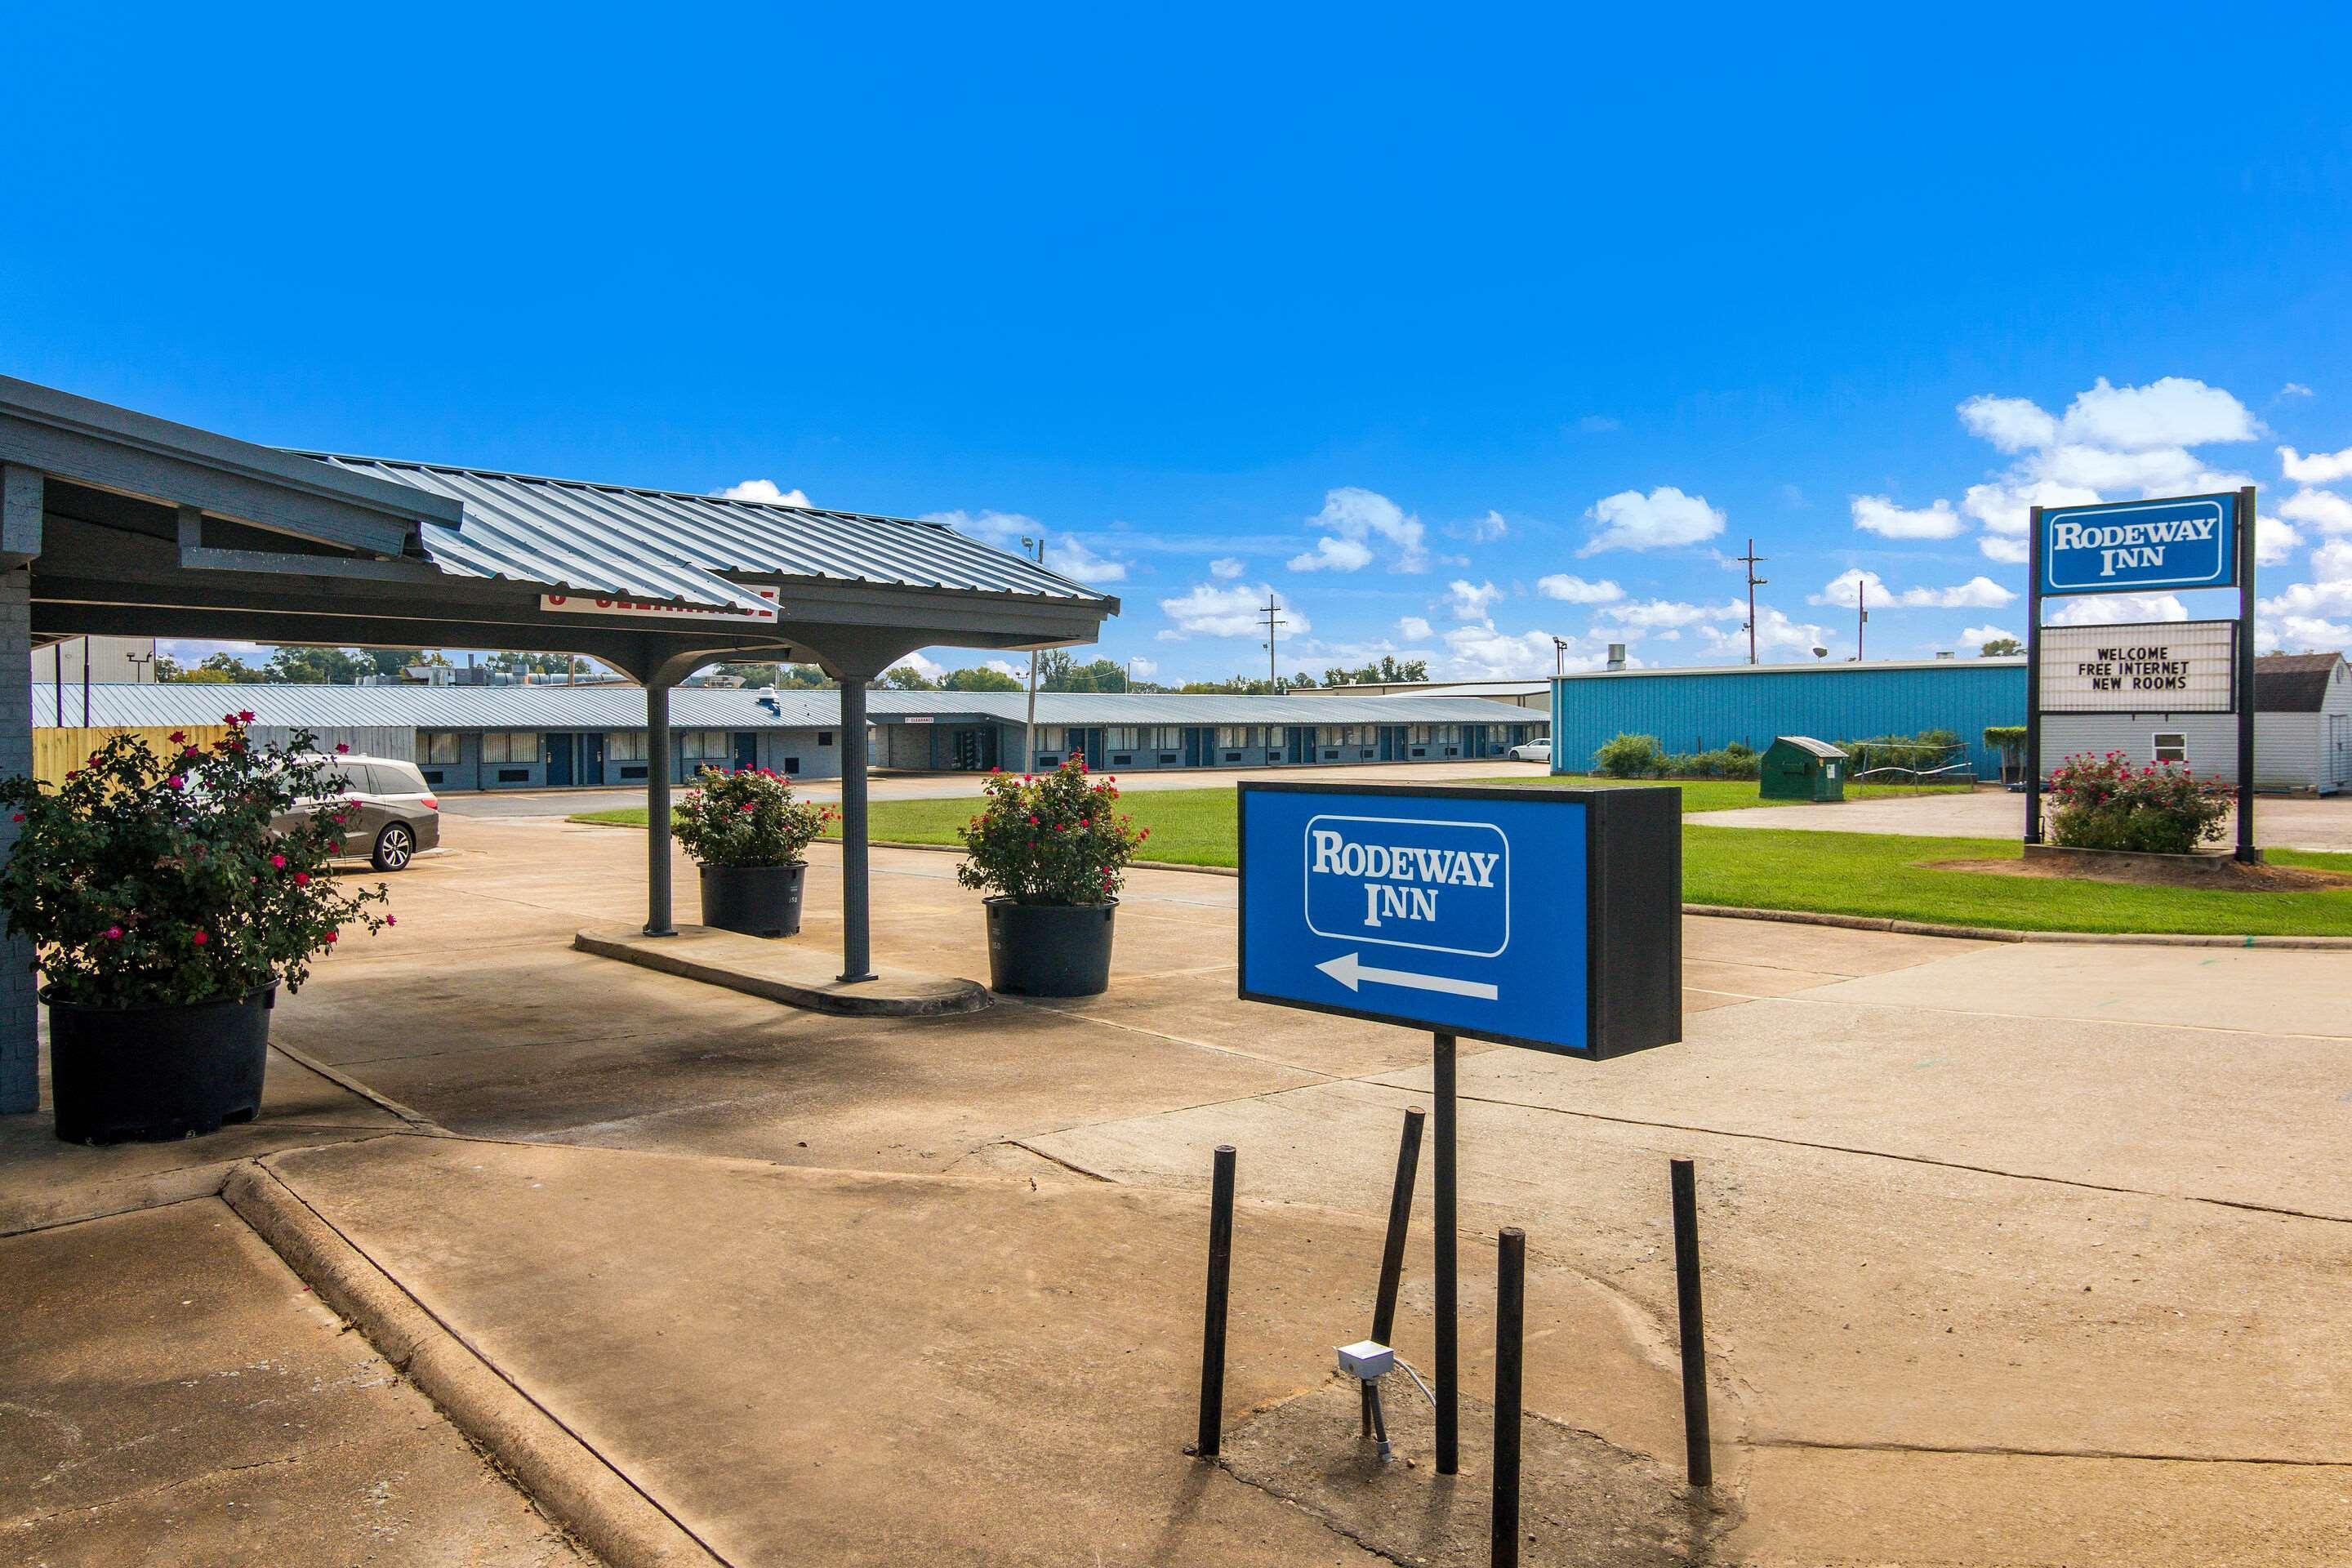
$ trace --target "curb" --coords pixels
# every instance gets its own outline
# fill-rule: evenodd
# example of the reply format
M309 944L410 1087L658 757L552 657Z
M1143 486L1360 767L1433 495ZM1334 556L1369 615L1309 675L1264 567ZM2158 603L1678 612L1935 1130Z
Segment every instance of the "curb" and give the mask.
M255 1161L234 1169L221 1196L330 1308L355 1324L369 1342L559 1522L614 1568L727 1568L724 1563L668 1513L493 1368L324 1220L267 1167Z
M697 937L727 938L730 934L694 925L681 925L674 937L651 940L635 931L584 929L575 932L574 950L814 1012L853 1017L937 1017L981 1012L996 1001L987 987L968 978L897 973L895 992L887 989L889 979L854 984L829 978L820 981L796 979L785 974L766 973L698 952Z

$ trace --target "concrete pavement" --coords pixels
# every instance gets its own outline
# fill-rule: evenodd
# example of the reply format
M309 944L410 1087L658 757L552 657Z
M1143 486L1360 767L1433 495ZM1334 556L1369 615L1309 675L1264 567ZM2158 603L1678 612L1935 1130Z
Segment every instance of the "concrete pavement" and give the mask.
M1401 1109L1427 1096L1424 1036L1233 1001L1234 883L1173 872L1137 874L1123 902L1109 995L933 1021L828 1019L568 951L573 929L637 912L643 839L556 821L468 821L446 857L394 879L400 927L334 956L278 1017L278 1037L461 1136L396 1136L271 1155L277 1173L526 1390L584 1428L655 1497L730 1542L730 1561L1358 1562L1379 1521L1333 1513L1328 1468L1354 1450L1351 1430L1315 1449L1330 1335L1357 1335ZM2031 945L1688 919L1685 1042L1604 1065L1464 1044L1463 1187L1469 1388L1482 1386L1492 1228L1524 1225L1544 1313L1531 1346L1530 1407L1602 1443L1633 1478L1671 1472L1678 1441L1664 1161L1698 1157L1724 1502L1717 1562L2187 1564L2342 1562L2352 1527L2351 1216L2351 1022L2341 1005L2352 954ZM1200 1194L1216 1142L1241 1148L1250 1290L1238 1290L1234 1416L1274 1467L1205 1473L1171 1462L1198 1324ZM982 963L980 910L946 856L876 854L877 960L937 969ZM1398 1338L1424 1368L1429 1303L1425 1183ZM806 945L837 938L838 879L826 849L813 855ZM1535 1562L1591 1560L1567 1515ZM1612 1519L1656 1520L1646 1493Z
M170 1563L185 1568L266 1563L499 1564L505 1568L558 1568L584 1561L379 1354L320 1305L285 1264L219 1200L211 1197L0 1239L0 1295L6 1299L8 1329L0 1334L0 1559L31 1565Z
M1457 783L1500 777L1544 777L1549 772L1544 764L1509 762L1499 758L1478 762L1245 769L1116 772L1125 792L1226 787L1242 781L1324 775L1353 783L1391 782ZM444 813L455 816L502 818L559 817L583 813L646 805L646 790L637 788L453 794L439 797ZM958 798L979 794L987 774L877 772L869 775L869 793L872 799ZM796 792L812 800L837 800L838 779L793 780Z
M1920 836L2015 839L2022 836L2024 796L1996 789L1979 788L1974 792L1880 796L1811 805L1748 807L1706 813L1696 819L1706 826ZM2263 846L2352 854L2352 795L2326 796L2258 796L2255 803L2256 840Z

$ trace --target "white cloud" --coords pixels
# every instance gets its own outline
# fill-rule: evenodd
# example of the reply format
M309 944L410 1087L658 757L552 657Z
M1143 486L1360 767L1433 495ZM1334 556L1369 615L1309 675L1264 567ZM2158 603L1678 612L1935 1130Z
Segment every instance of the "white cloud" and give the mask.
M1209 571L1213 578L1223 581L1229 581L1240 577L1245 569L1244 561L1234 557L1222 557L1209 562Z
M1985 626L1966 627L1961 634L1963 642L1981 647L1983 644L1998 639L2010 638L2023 641L2019 634L1996 626Z
M2279 447L2278 450L2284 478L2310 485L2326 484L2352 477L2352 447L2334 453L2315 453L2304 457L2294 447Z
M2173 595L2141 595L2119 594L2075 595L2047 624L2057 626L2084 626L2166 621L2183 621L2189 618L2185 605Z
M1039 521L1027 515L984 510L976 513L959 510L925 513L919 521L940 523L998 548L1024 554L1023 538L1046 537L1045 563L1048 570L1078 582L1093 584L1123 582L1129 571L1126 563L1099 554L1076 532L1049 533Z
M1455 618L1463 620L1480 620L1486 618L1493 604L1504 596L1506 593L1490 581L1475 585L1464 579L1455 579L1447 585L1448 606Z
M1483 518L1472 521L1467 526L1469 538L1475 542L1486 543L1498 541L1506 537L1509 531L1507 522L1498 511L1489 510Z
M1806 651L1828 642L1828 635L1820 625L1795 622L1775 607L1761 605L1758 606L1756 644L1759 654L1782 647ZM1696 632L1712 652L1746 652L1748 636L1743 626L1727 627L1701 624Z
M1292 557L1286 563L1290 570L1354 572L1371 563L1376 554L1371 542L1376 538L1397 547L1391 571L1418 572L1426 569L1425 529L1419 520L1382 495L1356 487L1339 487L1328 491L1322 510L1308 523L1323 531L1313 549Z
M1747 616L1744 602L1735 600L1713 606L1658 599L1606 605L1599 612L1602 616L1628 626L1650 629L1692 626L1705 622L1740 621Z
M1926 510L1901 509L1886 496L1855 496L1850 499L1854 527L1895 539L1948 539L1961 532L1966 523L1947 500L1937 500Z
M722 499L768 503L805 509L812 504L804 492L796 488L788 491L781 489L774 481L765 479L756 479L740 482L712 493Z
M1654 488L1647 496L1631 489L1601 499L1585 514L1600 526L1592 537L1578 552L1581 557L1615 548L1641 551L1697 543L1724 531L1726 515L1698 496L1688 495L1673 486Z
M2144 386L2116 388L2102 377L2071 404L2059 431L2063 441L2112 449L2135 450L2254 440L2264 433L2259 420L2231 394L2192 378L2165 377Z
M2121 492L2143 496L2228 490L2250 482L2244 476L2214 470L2188 448L2195 445L2254 440L2263 433L2259 421L2229 392L2189 378L2165 377L2143 386L2116 387L2101 378L2056 417L2026 399L1983 396L1968 399L1958 409L1964 426L2017 459L1990 481L1969 487L1958 510L1981 524L1979 550L1989 558L2010 565L2025 563L2029 508L2094 503Z
M2315 621L2318 617L2352 616L2352 540L2336 538L2312 552L2309 565L2313 581L2292 584L2278 595L2258 600L2258 614L2269 621ZM2297 635L2290 639L2298 642L2326 640Z
M2283 563L2304 542L2300 532L2280 516L2258 515L2256 522L2256 559L2259 565L2275 565Z
M936 681L949 672L947 667L918 651L908 655L896 663L892 668L909 667L927 679Z
M2290 381L2282 385L2277 395L2281 397L2310 397L2314 395L2312 388L2305 384Z
M1913 587L1897 592L1889 590L1877 573L1853 568L1828 582L1820 593L1809 596L1809 604L1846 608L1855 604L1857 584L1861 585L1865 608L1998 608L2007 605L2018 596L2014 592L1979 574L1964 584L1946 588Z
M2313 525L2328 533L2352 533L2352 501L2330 490L2305 488L2282 502L2275 509L2277 515L2296 521Z
M1408 616L1400 618L1397 624L1399 634L1410 641L1425 642L1433 637L1433 628L1430 621L1419 616Z
M1192 635L1234 637L1263 634L1264 625L1261 606L1276 596L1269 584L1220 588L1209 584L1196 584L1183 596L1160 600L1160 606L1173 624L1173 631L1158 634L1166 641ZM1291 605L1282 604L1278 612L1287 624L1281 629L1285 640L1307 636L1312 626L1306 616Z
M1537 591L1544 597L1573 604L1602 604L1622 600L1624 592L1616 582L1605 579L1591 581L1571 574L1556 574L1540 577L1536 584Z
M1148 658L1138 656L1126 662L1127 666L1137 679L1150 679L1158 674L1160 667L1156 661Z
M2055 418L2028 399L1979 395L1964 401L1958 409L1964 426L2004 452L2019 452L2055 444L2059 426Z
M984 661L983 667L999 673L1025 682L1028 671L1026 663L1018 663L1003 658L991 658Z

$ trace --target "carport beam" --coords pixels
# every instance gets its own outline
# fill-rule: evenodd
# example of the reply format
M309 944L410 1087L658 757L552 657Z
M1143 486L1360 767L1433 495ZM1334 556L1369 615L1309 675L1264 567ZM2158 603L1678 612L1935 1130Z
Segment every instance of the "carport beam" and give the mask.
M672 915L672 874L670 817L670 684L651 679L646 684L647 785L648 919L644 930L647 936L662 937L677 935Z

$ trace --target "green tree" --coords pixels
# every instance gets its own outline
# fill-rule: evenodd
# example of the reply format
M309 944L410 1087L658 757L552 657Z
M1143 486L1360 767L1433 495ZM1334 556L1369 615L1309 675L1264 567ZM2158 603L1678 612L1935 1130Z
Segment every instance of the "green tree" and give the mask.
M911 665L900 665L887 670L877 683L883 689L911 691L927 691L940 689L938 683L921 673L919 669Z
M983 666L950 671L940 684L942 690L978 692L998 692L1019 691L1024 689L1023 683L997 670Z
M173 679L181 681L209 684L255 682L264 679L263 672L247 664L236 656L225 651L217 651L206 656L194 668L182 668Z
M1999 637L1984 642L1979 650L1982 657L2004 657L2021 655L2025 652L2024 644L2014 637Z
M275 648L264 669L265 678L277 683L352 685L361 675L373 672L373 665L342 647L295 646Z

